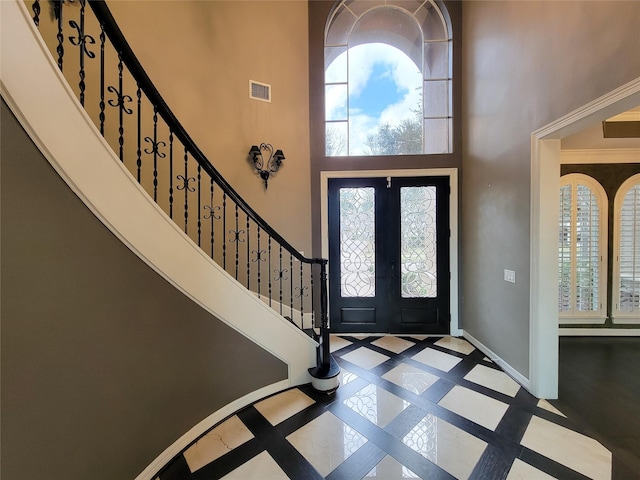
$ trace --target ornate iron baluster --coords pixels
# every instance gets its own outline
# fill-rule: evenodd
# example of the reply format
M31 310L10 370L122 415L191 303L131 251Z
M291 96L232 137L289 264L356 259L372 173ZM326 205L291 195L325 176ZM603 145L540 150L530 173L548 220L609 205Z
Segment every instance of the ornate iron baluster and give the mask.
M198 162L197 171L197 183L198 205L198 212L202 211L201 210L201 166ZM198 243L199 248L201 245L201 216L202 215L198 214L197 227L197 233Z
M250 275L251 277L250 260L250 220L248 215L246 215L246 221L247 255L247 289L250 290Z
M303 262L300 262L299 268L300 286L299 288L300 306L301 328L304 328L304 299L303 301L305 287L303 287Z
M260 232L261 230L259 224L257 227L257 249L256 253L257 255L256 259L257 265L257 290L259 298L261 294L261 268L260 264L261 258L261 254L264 252L260 248Z
M170 140L170 154L169 171L170 169L169 176L169 215L172 220L173 218L173 203L174 199L173 195L174 191L173 186L173 142L174 138L173 134L173 130L170 129L169 142Z
M223 231L222 248L223 256L223 268L226 272L226 247L227 249L226 240L226 192L223 192L223 207L222 211Z
M137 179L138 183L141 183L141 168L142 164L141 153L142 153L141 146L141 139L142 135L141 124L141 116L142 112L141 105L141 91L139 83L138 85L136 94L137 98L137 148L136 153L137 157L136 161L137 169Z
M239 242L242 240L239 240L240 231L239 228L239 217L238 206L239 205L235 204L235 231L229 231L229 233L234 233L235 237L229 242L235 243L235 279L238 280L239 260Z
M211 258L214 259L214 220L212 216L211 225L210 238ZM210 177L210 209L212 209L212 214L213 216L214 192L214 182L212 177Z
M69 37L71 44L79 47L79 99L82 106L84 106L85 91L86 87L85 80L84 57L85 55L90 58L95 58L95 54L87 49L87 44L95 44L95 39L90 35L85 34L84 28L85 26L85 4L86 0L79 0L80 4L80 24L72 20L68 23L71 27L76 29L77 33L77 37Z
M289 260L290 270L290 293L289 291L290 299L290 313L292 320L293 318L293 300L294 296L293 287L293 256L291 252L289 252L290 262Z
M205 215L203 219L207 219L211 218L211 239L210 237L211 245L211 258L215 260L214 241L214 220L220 220L220 215L216 215L216 210L220 210L220 206L214 206L214 183L212 178L211 181L211 189L210 187L211 196L210 205L205 205L202 209L209 210L209 214Z
M183 185L178 185L177 188L179 190L184 190L185 194L184 213L184 232L188 234L188 192L193 192L196 190L194 188L189 186L189 182L196 179L192 177L188 177L188 153L186 145L184 148L184 176L178 174L177 179L178 179L183 181Z
M283 290L283 274L282 261L283 257L282 252L282 247L283 246L279 245L279 270L278 274L279 284L279 293L280 315L282 315Z
M54 10L54 15L57 20L57 27L58 29L56 37L58 41L58 44L56 48L56 51L58 55L57 63L59 68L62 73L63 69L64 45L63 22L63 0L54 0L53 6Z
M159 148L167 145L164 141L158 141L157 134L157 122L158 118L157 111L157 107L154 106L154 113L153 120L154 124L153 129L153 139L147 136L143 139L147 142L151 144L151 149L146 148L144 152L148 154L153 154L153 198L157 203L158 170L158 158L165 158L166 154L159 151ZM185 166L185 178L187 178L186 165ZM185 188L185 197L187 190L194 191L187 188ZM185 152L185 163L186 161L186 150Z
M111 85L107 89L108 91L116 94L117 98L115 102L113 100L109 100L109 105L113 107L119 107L119 141L118 139L119 147L119 158L124 163L124 113L128 114L132 114L133 110L125 107L125 102L132 102L131 96L123 94L123 62L121 53L118 54L119 88L117 89Z
M40 4L39 0L35 0L32 6L32 11L34 12L34 16L32 18L37 28L39 25L39 18L41 10Z
M270 308L272 305L272 281L270 273L271 271L271 260L272 248L271 244L272 240L271 235L269 235L268 240L268 260L269 258L268 266L269 276L268 274L269 281L268 285L269 303Z
M99 117L100 123L100 131L102 136L104 136L105 122L105 93L104 89L105 81L105 42L106 38L104 26L104 22L100 22L101 33L100 34L100 101L99 105L100 109Z

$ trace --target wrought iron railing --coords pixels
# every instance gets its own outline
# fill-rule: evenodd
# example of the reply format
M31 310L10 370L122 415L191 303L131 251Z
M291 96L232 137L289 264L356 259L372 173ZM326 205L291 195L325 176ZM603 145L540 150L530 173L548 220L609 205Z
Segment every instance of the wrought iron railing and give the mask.
M125 39L104 1L68 0L35 1L27 3L33 13L33 20L56 62L88 114L121 161L154 200L183 231L215 261L237 280L294 324L320 342L317 370L329 371L329 350L326 259L304 257L249 206L219 173L194 142L169 108L147 75ZM320 336L313 329L320 328Z

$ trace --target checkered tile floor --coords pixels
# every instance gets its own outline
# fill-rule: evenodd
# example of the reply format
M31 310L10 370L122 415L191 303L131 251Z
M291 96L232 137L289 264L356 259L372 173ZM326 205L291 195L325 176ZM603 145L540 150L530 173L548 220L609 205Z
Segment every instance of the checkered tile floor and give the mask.
M309 386L291 389L263 400L238 412L211 430L170 463L159 475L159 480L232 479L380 479L388 480L418 478L441 479L564 479L611 479L611 453L596 441L582 434L577 426L546 401L534 398L468 342L454 337L370 336L332 336L332 352L342 369L341 386L334 395L319 394Z

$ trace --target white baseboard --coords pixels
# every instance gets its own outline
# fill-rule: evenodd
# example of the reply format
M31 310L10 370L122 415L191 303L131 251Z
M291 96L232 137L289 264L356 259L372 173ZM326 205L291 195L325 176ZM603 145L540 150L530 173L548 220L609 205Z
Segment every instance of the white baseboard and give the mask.
M640 336L640 328L567 328L559 328L559 335L562 336Z
M207 417L192 428L164 451L135 478L135 480L155 480L159 470L165 466L192 443L220 422L241 409L258 401L266 397L284 390L291 386L288 380L284 380L279 382L272 384L250 393L230 403Z
M462 336L474 346L481 351L493 362L500 366L503 371L528 391L531 392L530 384L530 380L516 370L489 348L470 334L463 330Z

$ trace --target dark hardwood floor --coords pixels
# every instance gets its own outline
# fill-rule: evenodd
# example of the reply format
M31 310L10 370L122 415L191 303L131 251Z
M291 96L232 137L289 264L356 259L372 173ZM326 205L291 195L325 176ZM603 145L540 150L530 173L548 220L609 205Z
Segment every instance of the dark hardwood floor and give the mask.
M613 453L613 480L640 480L640 337L560 337L559 364L559 398L550 402L564 413L576 420L583 422L586 433L597 439Z

